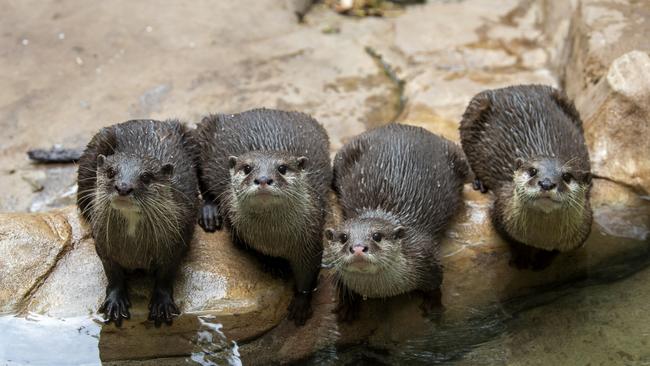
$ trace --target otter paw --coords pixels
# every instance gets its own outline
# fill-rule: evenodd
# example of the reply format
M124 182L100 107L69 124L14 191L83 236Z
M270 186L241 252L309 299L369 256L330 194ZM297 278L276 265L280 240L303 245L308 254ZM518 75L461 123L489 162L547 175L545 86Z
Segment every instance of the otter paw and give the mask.
M311 294L296 293L288 308L288 320L293 320L296 326L303 326L310 317L312 316L313 312L311 305Z
M473 188L474 190L478 190L482 193L486 193L488 192L488 188L482 183L480 179L479 180L478 178L473 181Z
M219 211L218 206L212 203L205 203L201 209L199 215L199 225L207 232L214 232L222 229L223 223L223 218L219 215Z
M160 327L163 322L171 326L174 317L180 315L180 312L173 300L171 294L161 291L155 291L149 305L149 314L148 319L154 322L155 327Z
M342 303L340 301L333 311L337 316L337 321L342 322L351 323L359 318L359 304L355 302L346 302Z
M510 266L520 270L525 270L531 267L531 265L530 261L528 257L523 255L517 255L513 254L513 257L510 259L509 264Z
M553 251L539 250L535 255L534 259L532 261L531 266L531 270L536 271L541 271L545 269L550 266L555 257L560 253L557 251Z
M423 301L419 307L424 317L433 316L438 317L444 312L445 308L441 300L441 294L440 289L436 291L426 292L423 293Z
M131 305L125 289L115 289L109 292L104 302L98 311L104 314L105 318L105 323L108 324L112 321L119 328L122 324L123 319L130 319L130 313L128 309Z

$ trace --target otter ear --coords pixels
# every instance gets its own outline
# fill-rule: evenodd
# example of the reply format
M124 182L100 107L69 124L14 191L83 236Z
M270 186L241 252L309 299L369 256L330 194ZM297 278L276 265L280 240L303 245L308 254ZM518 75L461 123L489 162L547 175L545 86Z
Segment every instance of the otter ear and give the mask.
M106 159L105 155L99 154L96 159L97 167L101 167L100 168L104 166Z
M331 228L326 228L325 231L325 236L328 240L332 241L333 240L335 235L335 231Z
M520 158L516 158L515 163L515 169L519 169L523 166L524 162L524 159Z
M172 164L168 163L162 166L160 170L160 174L167 177L171 177L172 176L174 171L174 167Z
M304 169L309 161L308 157L302 156L298 158L297 159L298 168L302 170Z
M405 227L401 226L397 226L393 231L393 235L394 239L400 239L404 237L406 233L406 231Z
M228 160L229 162L229 168L232 169L234 168L237 163L237 157L235 156L229 156Z

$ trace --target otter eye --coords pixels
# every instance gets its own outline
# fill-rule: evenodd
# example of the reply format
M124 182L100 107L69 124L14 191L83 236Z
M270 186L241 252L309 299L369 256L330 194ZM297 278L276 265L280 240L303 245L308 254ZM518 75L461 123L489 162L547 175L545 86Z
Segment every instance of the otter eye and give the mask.
M140 180L145 184L149 184L153 179L153 174L146 172L147 173L143 173L140 177Z
M570 183L570 182L573 178L572 174L568 173L563 173L562 178L566 183Z
M345 234L341 234L339 238L341 242L342 243L346 243L348 239L348 236Z
M378 233L373 233L372 235L372 239L376 242L380 242L382 239L382 234L377 232Z
M116 172L114 168L108 168L106 171L106 176L110 179L114 178L116 174Z
M531 168L528 169L528 173L530 177L532 177L536 176L538 171L537 170L537 169L531 167Z
M242 169L244 173L244 174L248 174L252 171L252 167L249 165L244 165L244 167Z
M277 169L280 174L284 175L287 171L287 166L285 165L280 165Z

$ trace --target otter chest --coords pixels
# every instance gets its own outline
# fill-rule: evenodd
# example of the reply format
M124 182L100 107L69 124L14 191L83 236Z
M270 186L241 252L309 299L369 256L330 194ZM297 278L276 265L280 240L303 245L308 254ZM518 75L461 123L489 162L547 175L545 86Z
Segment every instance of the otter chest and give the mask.
M580 238L581 229L584 224L583 220L583 212L570 212L565 209L560 210L549 213L545 213L534 209L527 209L519 216L519 220L511 220L507 225L509 233L515 240L537 248L550 251L555 250L562 252L570 251L578 247L582 242Z
M299 251L305 240L306 223L304 219L294 217L290 219L280 216L250 214L248 215L239 215L233 223L239 237L249 246L266 255L277 257L289 257Z
M169 238L174 237L173 233L166 233L158 232L148 225L146 220L131 220L132 218L117 215L109 220L108 223L97 231L100 240L96 240L97 249L112 261L115 262L125 269L130 270L142 269L149 270L169 260L169 257L173 251L168 247Z

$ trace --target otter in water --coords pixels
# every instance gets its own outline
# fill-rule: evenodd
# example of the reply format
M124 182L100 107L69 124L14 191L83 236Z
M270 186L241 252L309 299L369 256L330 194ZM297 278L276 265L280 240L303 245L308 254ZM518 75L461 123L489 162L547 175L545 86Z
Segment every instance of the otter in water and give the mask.
M179 264L191 241L198 211L198 188L192 143L188 132L182 124L176 121L133 120L101 129L91 140L79 161L77 203L84 219L90 223L97 253L101 259L108 282L105 301L100 309L105 315L108 322L113 321L117 326L130 317L125 273L142 268L155 276L155 283L149 307L149 318L158 326L163 322L170 324L173 318L179 311L173 300L173 281Z
M344 222L334 229L325 229L326 236L329 241L328 255L332 262L338 290L338 305L336 309L340 321L351 321L358 317L360 298L383 298L418 290L425 296L422 308L425 314L441 305L442 270L438 258L440 240L450 220L462 203L462 189L468 168L460 148L449 141L418 127L393 124L363 133L344 146L334 159L334 188L341 204Z
M546 268L558 253L574 249L582 245L590 233L592 218L589 197L591 186L590 161L583 134L581 119L573 104L563 93L549 86L533 85L522 85L481 92L473 98L463 116L460 129L462 145L475 176L474 188L484 193L491 189L496 197L491 216L495 228L511 245L513 253L512 264L521 269L528 268L539 270Z
M301 326L311 315L311 299L321 264L323 246L322 233L328 206L327 198L331 176L329 153L329 140L325 130L318 122L306 114L266 109L257 109L237 114L207 116L197 127L199 182L204 202L199 223L206 231L219 230L224 222L230 229L234 244L251 249L268 269L276 269L287 261L295 279L296 292L289 308L288 318Z

